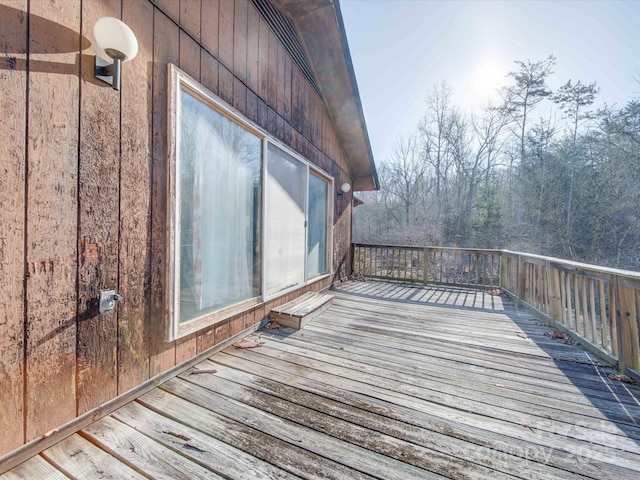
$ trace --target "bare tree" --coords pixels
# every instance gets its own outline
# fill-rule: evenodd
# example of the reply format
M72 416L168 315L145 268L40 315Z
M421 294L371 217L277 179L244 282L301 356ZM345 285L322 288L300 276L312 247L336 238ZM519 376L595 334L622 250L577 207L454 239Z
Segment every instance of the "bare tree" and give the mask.
M426 160L433 168L435 183L435 192L438 204L438 211L442 212L448 202L446 188L451 166L450 131L452 127L451 118L452 112L450 88L443 82L441 85L434 87L427 104L427 111L420 121L418 130L420 137L423 154Z
M578 156L577 145L578 130L582 121L593 118L593 115L584 109L593 104L599 90L594 83L587 85L582 84L579 80L575 85L570 79L565 85L561 86L558 90L551 98L565 114L565 117L569 119L571 123L571 128L570 132L572 149L567 156L567 160L569 168L569 182L568 195L566 209L566 240L569 245L571 244L572 235L574 192L574 188L575 164Z
M518 139L520 148L520 160L523 161L525 157L526 135L528 122L531 111L537 104L552 94L546 84L546 78L553 73L552 69L557 61L552 54L544 60L536 62L526 61L515 61L519 67L518 71L507 74L514 79L515 84L503 89L504 111L514 125L513 131Z
M388 209L400 225L409 226L412 218L411 209L418 201L419 194L423 186L423 182L426 171L426 166L418 148L417 140L413 137L401 138L396 144L390 159L382 166L382 173L386 180L381 187L390 195L385 198ZM402 214L398 215L395 211L394 205L399 203L402 209Z
M510 184L510 193L516 188L512 199L517 200L515 222L518 234L521 238L523 234L523 221L524 207L520 198L516 193L522 189L523 174L522 169L525 165L526 157L527 131L532 110L543 100L552 94L546 84L546 79L553 73L552 69L555 64L555 58L552 54L544 60L535 62L529 61L515 61L519 68L516 72L509 72L508 76L514 79L514 84L502 90L503 102L502 110L509 122L510 128L517 141L518 149L517 157L519 161L520 173L516 177L518 181L517 185ZM511 164L513 169L514 154L511 158Z

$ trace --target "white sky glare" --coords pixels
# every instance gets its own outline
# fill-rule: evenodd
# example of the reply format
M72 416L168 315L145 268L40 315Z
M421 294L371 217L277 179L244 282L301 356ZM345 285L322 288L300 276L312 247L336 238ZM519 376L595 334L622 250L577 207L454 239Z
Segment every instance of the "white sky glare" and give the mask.
M388 158L399 138L414 131L426 107L427 98L434 85L446 82L451 88L453 103L465 112L481 107L491 98L496 99L495 90L510 81L506 74L517 69L514 61L540 61L553 54L558 61L548 82L551 88L556 89L570 79L585 84L596 82L601 89L597 103L624 105L627 101L640 95L640 84L633 79L640 71L640 0L610 1L529 1L343 0L339 0L375 160L380 163Z

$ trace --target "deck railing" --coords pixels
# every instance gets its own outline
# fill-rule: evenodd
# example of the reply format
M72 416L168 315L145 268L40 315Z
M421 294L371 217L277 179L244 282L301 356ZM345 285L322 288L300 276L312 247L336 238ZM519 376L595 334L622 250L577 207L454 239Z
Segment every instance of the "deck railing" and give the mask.
M499 287L500 263L500 250L492 250L434 247L372 245L368 244L354 244L353 261L354 273L367 277L391 280L400 280L409 282L494 288Z
M365 277L428 284L439 284L488 289L500 288L549 320L552 326L569 335L602 358L617 365L620 370L640 379L640 273L568 261L556 258L503 250L353 244L353 273Z

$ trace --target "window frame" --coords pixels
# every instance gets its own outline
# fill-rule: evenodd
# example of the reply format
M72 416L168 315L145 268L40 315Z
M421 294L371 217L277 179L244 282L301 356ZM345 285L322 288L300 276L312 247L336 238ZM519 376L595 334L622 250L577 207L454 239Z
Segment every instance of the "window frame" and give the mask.
M245 311L258 304L276 298L325 278L333 274L334 216L334 200L333 195L335 178L276 139L272 134L260 127L192 77L174 65L168 63L168 96L167 109L168 125L167 146L168 150L167 173L167 270L167 310L169 319L168 340L172 341L213 325ZM181 323L179 318L180 310L180 248L178 244L180 237L179 199L180 191L179 181L180 155L180 120L177 115L181 110L180 94L183 90L261 140L261 194L260 201L261 229L259 236L261 282L259 295L202 315L195 319ZM267 214L266 210L267 194L266 181L268 152L270 143L303 164L306 173L305 196L305 243L304 278L303 282L270 295L266 295L266 263L265 252L268 239L266 233ZM327 211L326 272L308 276L309 197L309 183L310 175L315 175L327 182Z

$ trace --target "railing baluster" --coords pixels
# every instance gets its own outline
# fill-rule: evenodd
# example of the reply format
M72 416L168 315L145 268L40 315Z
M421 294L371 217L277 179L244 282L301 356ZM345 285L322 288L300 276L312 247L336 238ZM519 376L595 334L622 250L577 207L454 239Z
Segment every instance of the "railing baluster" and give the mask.
M572 301L571 276L569 272L565 272L565 287L566 299L567 305L566 303L567 317L567 326L572 329L576 329L573 320L574 317L573 312Z
M581 311L580 290L580 278L577 274L573 274L574 298L574 304L576 324L576 329L580 335L584 336L584 318Z
M426 286L428 283L428 272L429 266L428 251L426 247L425 247L423 251L423 284Z
M568 319L566 313L566 294L565 271L558 271L559 275L560 299L560 306L562 311L562 315L561 320L564 325L568 327Z
M553 319L560 319L564 321L563 317L562 300L561 277L561 272L556 269L552 268L550 262L547 262L547 268L549 279L548 290L549 288L549 308L548 312Z
M597 321L596 317L595 296L595 292L594 279L588 277L588 286L590 307L591 331L591 335L590 340L595 343L599 343L601 336L598 335Z
M407 251L405 248L404 253L404 280L407 280Z
M612 349L610 332L611 326L607 312L607 298L605 295L605 288L604 281L600 279L599 284L599 290L600 312L600 318L602 345L604 349L610 353L613 353Z
M487 286L487 255L485 252L482 257L483 261L482 263L483 265L483 282L482 284L485 289Z

